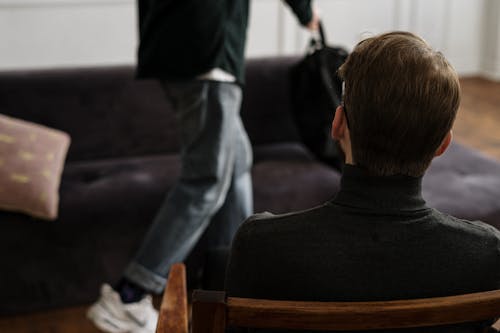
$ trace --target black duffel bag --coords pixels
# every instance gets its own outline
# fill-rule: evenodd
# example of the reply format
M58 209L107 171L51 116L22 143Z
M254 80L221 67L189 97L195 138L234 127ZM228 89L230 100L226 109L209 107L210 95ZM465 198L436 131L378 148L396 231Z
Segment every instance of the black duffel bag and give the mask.
M292 94L295 118L299 132L304 143L319 159L339 169L343 161L343 155L334 143L330 135L331 126L336 108L341 103L342 83L337 75L337 71L347 58L348 52L340 47L332 47L327 45L323 27L320 21L319 28L319 36L311 39L307 55L291 71Z

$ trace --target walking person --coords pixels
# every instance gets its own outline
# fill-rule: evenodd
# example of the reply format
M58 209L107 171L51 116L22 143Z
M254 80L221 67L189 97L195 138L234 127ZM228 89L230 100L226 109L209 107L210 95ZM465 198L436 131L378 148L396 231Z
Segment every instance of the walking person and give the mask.
M182 169L180 177L168 194L136 254L127 267L120 281L112 287L106 284L102 285L100 298L92 305L87 314L97 327L106 332L154 332L157 321L157 312L153 307L148 293L162 293L171 264L184 260L210 224L217 224L218 233L212 241L218 245L229 245L236 230L244 219L253 213L251 174L252 154L251 147L239 114L242 97L242 85L244 81L244 55L249 9L249 0L139 0L139 22L140 40L137 73L139 78L153 78L158 80L172 105L178 122L180 136ZM311 0L285 0L302 24L313 30L317 28L318 18L311 5Z

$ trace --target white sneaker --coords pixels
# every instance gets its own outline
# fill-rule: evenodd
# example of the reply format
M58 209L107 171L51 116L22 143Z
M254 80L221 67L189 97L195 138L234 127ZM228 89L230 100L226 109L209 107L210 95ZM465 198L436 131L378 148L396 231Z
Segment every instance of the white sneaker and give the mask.
M147 295L139 302L126 304L122 302L119 294L115 291L107 284L103 284L101 288L101 294L97 302L92 305L87 312L87 317L102 331L110 333L155 333L158 318L158 313L154 308L152 304L151 296Z

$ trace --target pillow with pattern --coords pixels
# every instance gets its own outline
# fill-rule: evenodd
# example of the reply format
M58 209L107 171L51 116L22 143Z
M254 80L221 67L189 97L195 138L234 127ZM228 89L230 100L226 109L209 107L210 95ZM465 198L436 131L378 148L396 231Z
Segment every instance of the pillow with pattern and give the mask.
M48 220L53 220L57 218L58 212L60 180L67 151L71 140L67 133L23 120L17 119L0 114L0 209L25 213L32 216Z

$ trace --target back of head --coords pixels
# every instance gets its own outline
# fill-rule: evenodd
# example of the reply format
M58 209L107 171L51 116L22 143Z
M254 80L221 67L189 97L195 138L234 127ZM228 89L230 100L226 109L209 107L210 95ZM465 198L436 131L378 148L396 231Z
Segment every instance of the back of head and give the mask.
M433 51L424 40L413 34L406 32L391 32L367 39L358 44L339 71L339 75L345 82L344 104L350 132L351 144L354 163L366 169L373 175L396 175L421 176L425 172L441 143L451 128L460 102L460 89L457 74L441 53Z

